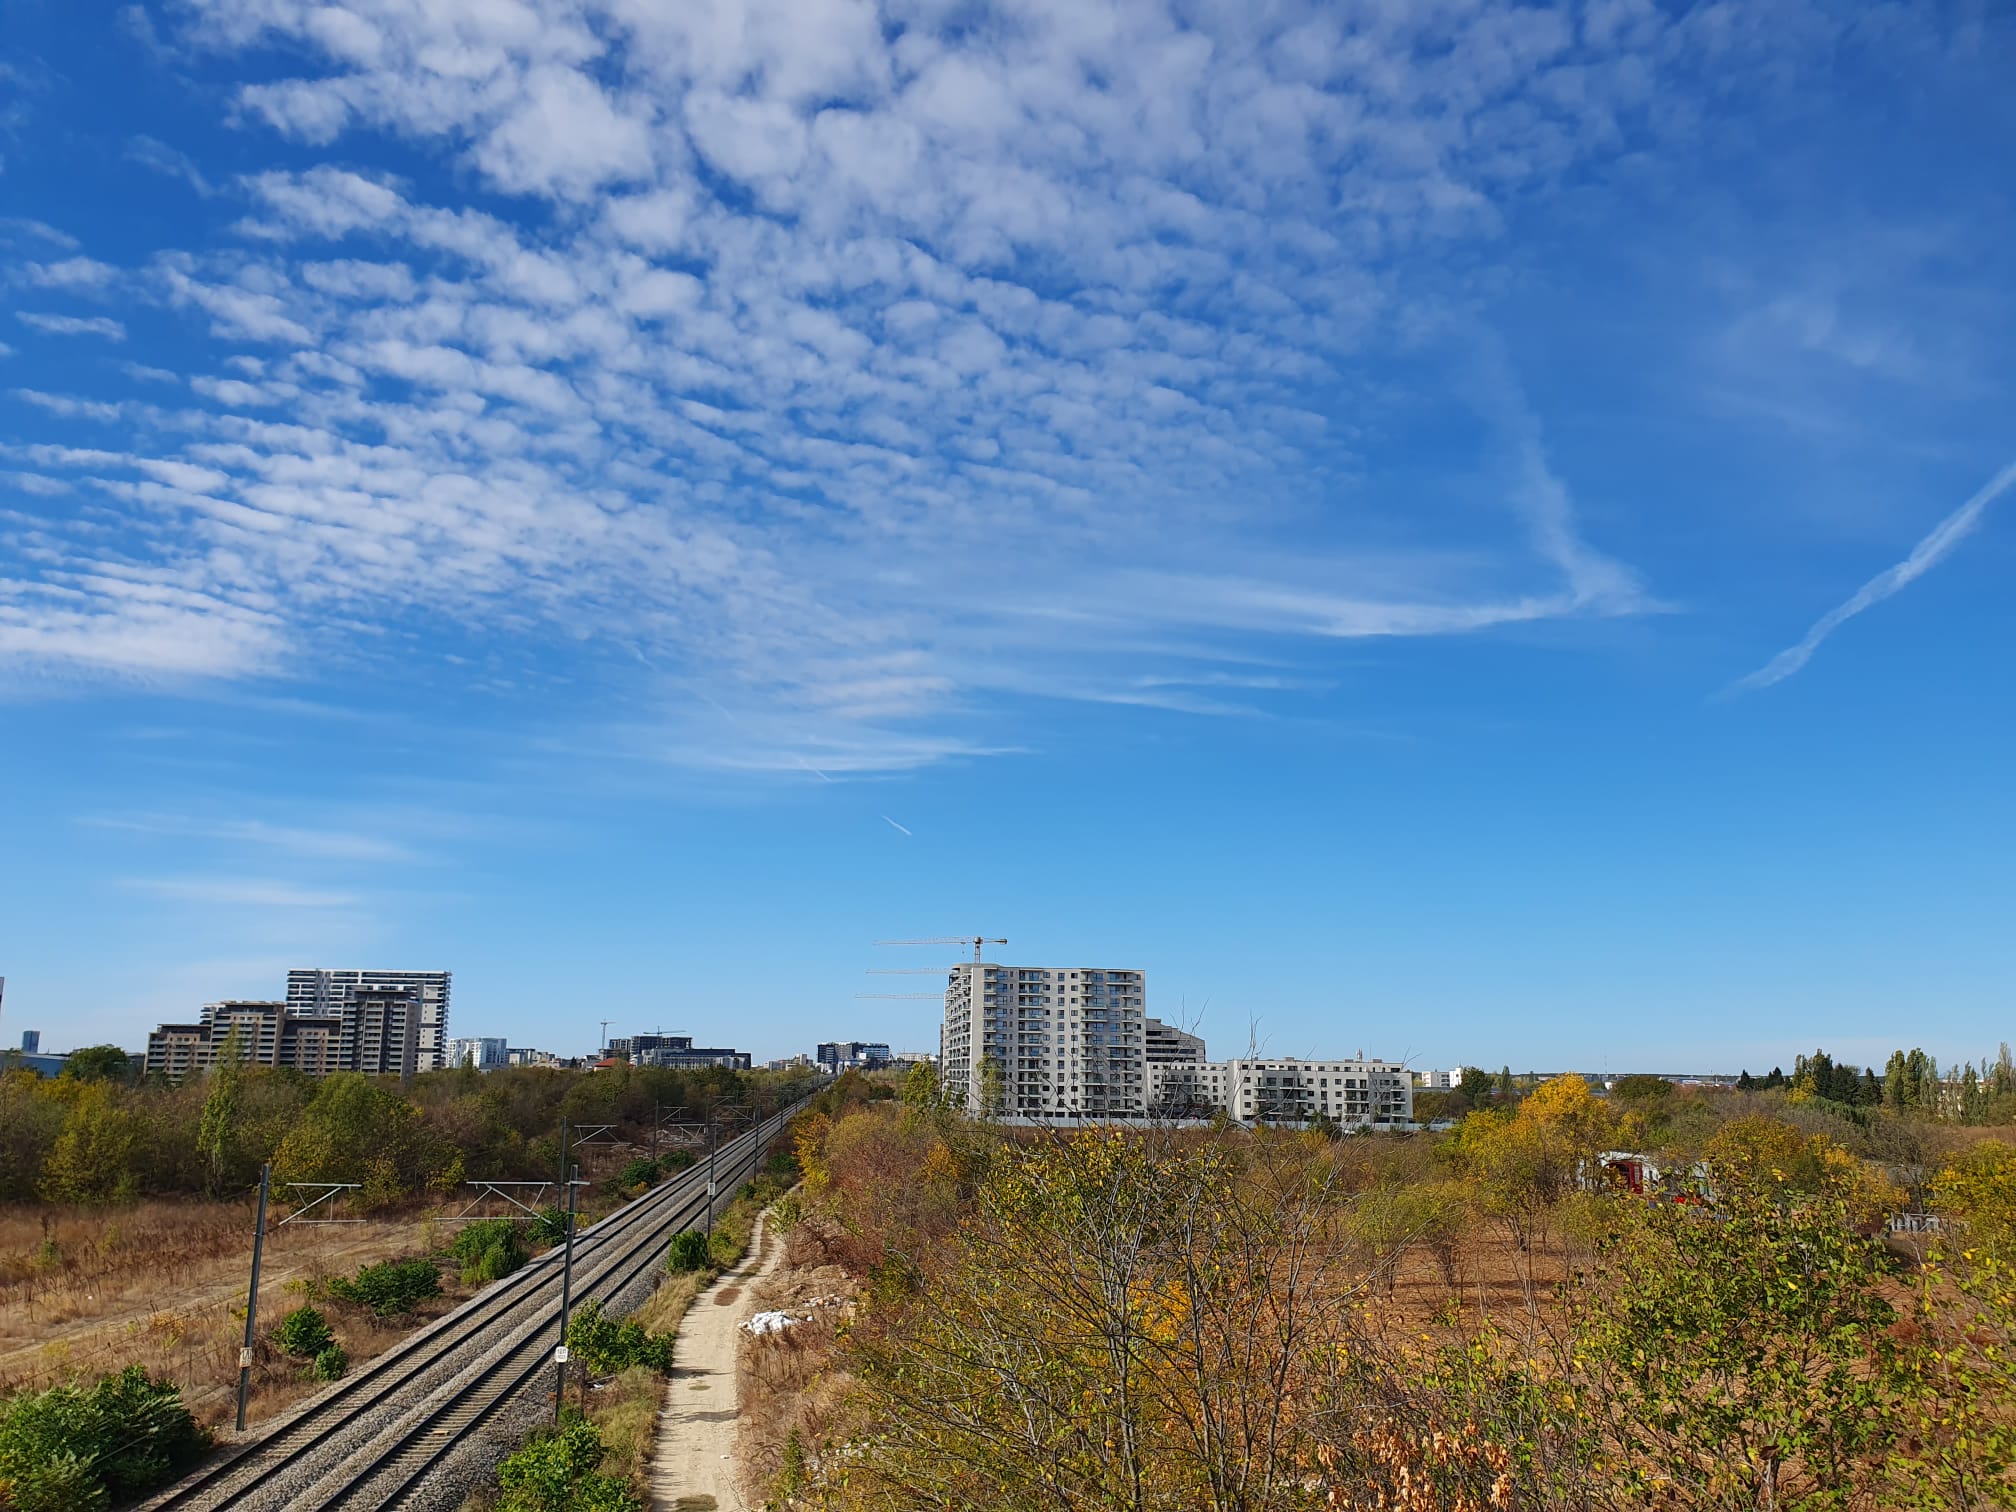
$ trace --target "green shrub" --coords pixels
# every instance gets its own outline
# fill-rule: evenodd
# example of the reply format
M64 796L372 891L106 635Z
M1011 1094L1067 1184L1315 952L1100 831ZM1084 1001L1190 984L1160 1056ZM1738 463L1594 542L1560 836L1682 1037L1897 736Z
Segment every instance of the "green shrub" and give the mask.
M698 1271L708 1268L711 1262L708 1240L703 1231L687 1230L673 1236L669 1246L666 1264L667 1271L678 1272Z
M490 1219L470 1223L458 1233L451 1247L451 1253L462 1262L461 1278L466 1285L498 1280L522 1267L529 1258L516 1223L508 1219Z
M630 1161L608 1181L608 1185L611 1191L622 1192L641 1187L647 1188L655 1184L661 1177L663 1169L657 1160L647 1157L640 1157Z
M438 1267L434 1261L422 1258L362 1266L354 1278L333 1278L326 1285L327 1293L338 1301L369 1308L381 1318L410 1313L420 1302L441 1295Z
M345 1374L349 1363L347 1354L340 1345L333 1342L315 1355L310 1368L311 1378L319 1382L333 1382Z
M598 1472L605 1451L595 1426L577 1417L555 1433L537 1438L502 1462L498 1480L503 1493L497 1512L643 1512L643 1505L623 1479Z
M205 1452L210 1441L183 1404L178 1387L152 1379L142 1367L132 1366L87 1388L68 1386L17 1396L0 1408L0 1504L20 1512L97 1512L117 1501L131 1500L176 1478Z
M530 1222L531 1238L536 1242L555 1246L565 1241L567 1230L567 1216L564 1210L556 1205L542 1210L538 1216Z
M284 1354L297 1359L312 1359L334 1344L335 1340L324 1315L312 1306L302 1306L287 1314L275 1330L274 1341Z
M525 1263L526 1256L521 1248L512 1243L501 1242L486 1250L472 1272L466 1269L463 1274L464 1283L487 1283L499 1280L513 1273Z
M592 1300L584 1302L568 1323L567 1341L571 1354L597 1375L610 1375L638 1365L667 1375L671 1372L674 1340L672 1335L653 1336L632 1319L618 1323L604 1315L600 1301Z
M660 1157L659 1163L663 1171L668 1174L691 1167L696 1163L697 1158L691 1151L679 1150L670 1152Z

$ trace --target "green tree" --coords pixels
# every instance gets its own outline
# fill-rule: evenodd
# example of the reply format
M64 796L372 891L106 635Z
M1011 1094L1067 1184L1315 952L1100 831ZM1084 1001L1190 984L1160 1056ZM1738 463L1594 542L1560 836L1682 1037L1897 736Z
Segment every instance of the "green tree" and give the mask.
M68 1117L45 1162L40 1183L41 1195L54 1202L99 1203L130 1200L139 1190L136 1154L139 1136L138 1119L117 1101L114 1087L106 1081L93 1081L81 1088L72 1101Z
M198 1149L204 1161L206 1189L213 1197L224 1190L240 1114L243 1075L238 1031L234 1028L228 1036L211 1073L198 1131Z
M24 1070L0 1071L0 1199L23 1201L36 1197L46 1158L61 1134L68 1112L67 1104L34 1072Z
M1912 1093L1906 1059L1903 1050L1896 1050L1887 1058L1883 1077L1884 1103L1892 1109L1901 1110L1910 1104Z
M1969 1124L1977 1124L1981 1122L1985 1113L1987 1098L1981 1082L1972 1063L1965 1067L1961 1082L1959 1111L1962 1122Z
M421 1124L413 1106L396 1091L355 1073L340 1073L325 1079L275 1154L276 1181L358 1181L366 1204L383 1204L452 1177L452 1155Z
M1929 1101L1927 1094L1930 1089L1930 1059L1922 1049L1914 1048L1904 1058L1905 1097L1904 1106L1910 1107L1923 1106Z
M1613 1098L1623 1101L1646 1100L1662 1098L1672 1094L1676 1085L1668 1079L1652 1075L1629 1075L1620 1079L1612 1091Z
M1858 1233L1859 1164L1841 1152L1820 1153L1817 1189L1795 1192L1779 1169L1742 1160L1711 1160L1717 1192L1716 1222L1672 1205L1615 1203L1600 1281L1579 1303L1577 1354L1587 1375L1581 1387L1614 1442L1635 1447L1624 1459L1624 1490L1652 1504L1707 1508L1837 1508L1866 1495L1895 1435L1896 1349L1889 1330L1896 1316L1885 1294L1889 1268L1881 1244Z
M943 1099L936 1070L932 1065L921 1061L911 1066L905 1077L901 1093L901 1100L914 1116L921 1117L940 1113L943 1108Z
M104 1044L80 1048L70 1053L65 1059L61 1075L67 1078L86 1081L108 1081L123 1082L132 1078L133 1062L127 1051L115 1045Z

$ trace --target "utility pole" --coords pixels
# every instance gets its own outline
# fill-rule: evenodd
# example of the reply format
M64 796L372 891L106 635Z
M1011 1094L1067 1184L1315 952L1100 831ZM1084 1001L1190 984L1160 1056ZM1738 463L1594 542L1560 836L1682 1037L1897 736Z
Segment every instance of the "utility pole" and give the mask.
M558 1422L564 1405L564 1391L569 1352L566 1342L571 1301L571 1268L575 1210L576 1170L567 1179L566 1229L563 1252L563 1280L559 1324L559 1342L555 1349L556 1376L555 1413Z
M609 1041L606 1031L611 1020L599 1020L602 1034L601 1042L598 1048L598 1058L608 1049Z
M270 1186L270 1163L262 1164L243 1346L240 1353L236 1414L236 1432L243 1433L246 1429L249 1382L255 1346L257 1305L265 1223Z

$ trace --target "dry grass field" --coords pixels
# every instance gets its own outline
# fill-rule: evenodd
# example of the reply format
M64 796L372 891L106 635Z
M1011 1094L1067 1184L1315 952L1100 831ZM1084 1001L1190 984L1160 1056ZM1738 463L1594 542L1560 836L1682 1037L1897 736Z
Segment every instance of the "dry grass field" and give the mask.
M136 1363L179 1383L198 1418L216 1426L233 1413L254 1211L248 1202L152 1201L123 1207L82 1209L41 1206L0 1208L0 1395L93 1377ZM267 1235L260 1298L261 1333L305 1299L315 1281L375 1261L426 1253L437 1243L437 1225L423 1214L337 1225L276 1227ZM363 1362L465 1295L451 1267L443 1268L445 1295L414 1320L380 1320L348 1309L324 1308L353 1364ZM254 1376L253 1416L268 1416L315 1389L292 1364L263 1349Z

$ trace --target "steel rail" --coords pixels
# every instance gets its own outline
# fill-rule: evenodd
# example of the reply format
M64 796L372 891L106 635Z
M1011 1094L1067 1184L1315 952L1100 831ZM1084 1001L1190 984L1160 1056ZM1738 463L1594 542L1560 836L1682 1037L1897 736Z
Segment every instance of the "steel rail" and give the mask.
M388 1509L400 1507L441 1455L551 1366L551 1350L543 1325L527 1330L466 1380L430 1398L419 1415L405 1425L354 1471L341 1469L322 1479L296 1506L319 1509ZM609 1262L582 1290L613 1296L659 1264L659 1245L654 1237ZM742 1172L754 1169L763 1154L760 1139L756 1146L732 1159L723 1185L732 1185ZM707 1200L703 1190L685 1212L696 1216ZM610 1285L611 1275L620 1268L624 1271Z
M211 1462L143 1504L142 1512L231 1505L297 1465L297 1455L387 1404L420 1377L491 1334L503 1319L541 1305L560 1280L560 1252L557 1248L491 1286L275 1423L236 1453ZM707 1208L707 1168L700 1163L607 1216L575 1237L577 1281L585 1264L590 1268L582 1285L610 1296L638 1278L655 1262L658 1245ZM551 1349L538 1338L553 1322L543 1315L477 1379L528 1352L535 1357L534 1369L551 1361ZM731 1141L727 1171L738 1176L760 1160L764 1128L775 1134L768 1121ZM406 1434L392 1450L358 1469L362 1479L408 1445ZM487 1408L511 1393L498 1393L459 1430L464 1434L479 1425ZM460 1438L429 1444L429 1464ZM620 1267L626 1268L622 1282L612 1289L603 1284ZM795 1103L772 1116L779 1126L799 1105ZM430 1427L447 1412L439 1407L426 1420ZM476 1382L453 1394L453 1399L465 1398ZM289 1507L311 1505L295 1498Z

